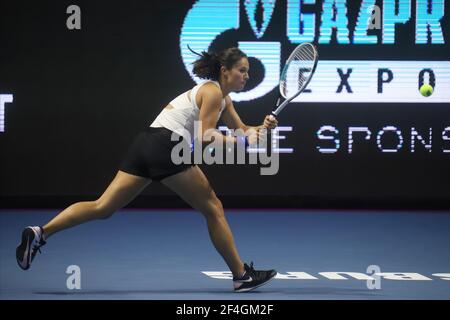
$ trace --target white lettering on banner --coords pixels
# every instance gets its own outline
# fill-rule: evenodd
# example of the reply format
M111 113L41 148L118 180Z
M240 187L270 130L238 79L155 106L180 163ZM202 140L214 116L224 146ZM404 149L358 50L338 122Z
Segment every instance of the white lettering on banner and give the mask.
M12 103L13 101L13 95L11 94L0 94L0 132L4 132L5 130L5 104L8 103Z
M405 148L410 148L410 153L414 153L420 151L424 151L428 153L435 152L450 153L450 126L445 127L443 131L430 128L418 130L415 126L402 131L400 128L389 125L383 126L381 130L375 131L366 126L352 126L348 127L348 135L344 138L340 138L340 132L345 131L339 129L332 125L322 125L316 134L319 144L315 147L320 153L327 154L332 154L336 153L340 150L342 142L347 138L348 146L347 153L352 154L357 153L359 149L354 145L373 144L379 152L386 153L397 153ZM433 144L442 143L442 148L433 148ZM404 143L406 139L410 140L409 144Z
M371 275L365 273L355 272L345 272L341 271L333 272L318 272L321 278L316 277L307 272L299 271L292 271L284 273L279 272L274 279L285 280L319 280L323 279L335 281L346 280L354 280L367 281L375 280L378 278L382 278L383 280L402 281L430 281L437 280L450 281L450 273L434 273L430 275L436 278L433 279L419 273L411 272L376 272ZM233 278L231 271L200 271L205 275L214 279L229 280ZM342 275L348 275L346 277Z
M220 37L228 31L238 35L252 30L257 41L244 41L236 40L238 46L250 58L259 60L264 70L264 77L257 86L248 91L229 94L234 101L250 101L268 94L278 86L280 70L289 46L307 42L317 43L322 47L331 44L337 44L344 49L348 45L370 45L377 49L394 46L398 42L399 28L409 27L415 36L415 44L423 45L425 50L441 50L446 42L442 21L446 19L445 0L416 0L414 9L411 0L383 1L382 8L378 7L375 0L362 0L359 9L356 24L350 23L354 18L349 15L349 0L335 1L297 0L288 0L286 5L276 5L276 1L264 0L253 1L235 0L196 0L185 16L179 35L181 59L187 71L196 82L202 81L192 74L192 63L197 57L188 49L188 45L197 52L208 51L213 43L221 43ZM316 72L307 88L294 102L366 102L370 103L403 102L430 103L450 102L450 73L450 61L419 61L405 60L373 61L362 58L362 60L319 60ZM285 34L277 34L278 38L286 37L288 44L275 41L258 41L268 32L277 32L271 22L276 13L286 19ZM426 75L435 90L430 97L423 97L418 91ZM259 21L255 17L257 4L262 8ZM381 30L380 35L372 34L368 31L376 29ZM207 17L221 17L216 19Z

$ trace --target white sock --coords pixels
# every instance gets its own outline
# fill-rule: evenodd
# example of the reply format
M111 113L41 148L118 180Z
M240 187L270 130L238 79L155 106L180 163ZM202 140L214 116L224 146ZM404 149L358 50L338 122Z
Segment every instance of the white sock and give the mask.
M39 242L42 238L42 234L41 230L39 226L33 226L35 227L31 227L31 228L33 231L35 235L36 239L36 241L38 241Z

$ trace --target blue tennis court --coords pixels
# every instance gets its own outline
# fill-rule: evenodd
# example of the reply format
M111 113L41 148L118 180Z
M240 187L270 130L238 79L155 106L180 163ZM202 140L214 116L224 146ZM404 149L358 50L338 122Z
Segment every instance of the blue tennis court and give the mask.
M204 219L200 214L192 210L165 210L125 209L115 214L111 219L94 221L54 235L36 258L28 271L21 270L16 264L15 251L23 226L43 224L59 212L55 210L0 210L0 299L91 299L220 300L234 299L282 300L325 299L450 299L450 212L403 211L261 210L225 210L240 253L245 262L254 261L256 268L275 268L279 273L272 282L249 293L234 293L226 265L211 244ZM81 289L73 288L74 284L79 284Z

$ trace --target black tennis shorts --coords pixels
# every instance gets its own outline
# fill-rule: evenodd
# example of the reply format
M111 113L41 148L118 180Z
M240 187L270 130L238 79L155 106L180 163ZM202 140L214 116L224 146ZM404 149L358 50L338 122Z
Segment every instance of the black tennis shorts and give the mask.
M158 128L148 127L145 131L141 132L134 140L120 166L120 170L130 174L152 179L158 181L170 176L176 174L189 168L196 164L181 164L177 165L172 162L171 157L172 148L180 142L176 141L171 141L172 131L166 128ZM178 136L180 141L182 137Z

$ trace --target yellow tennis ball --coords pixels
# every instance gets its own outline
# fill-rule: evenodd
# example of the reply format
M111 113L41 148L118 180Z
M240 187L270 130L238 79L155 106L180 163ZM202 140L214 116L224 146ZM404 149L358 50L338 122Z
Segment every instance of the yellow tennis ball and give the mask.
M433 91L433 87L432 86L428 84L425 84L420 87L420 92L424 97L428 97L428 96L432 95Z

